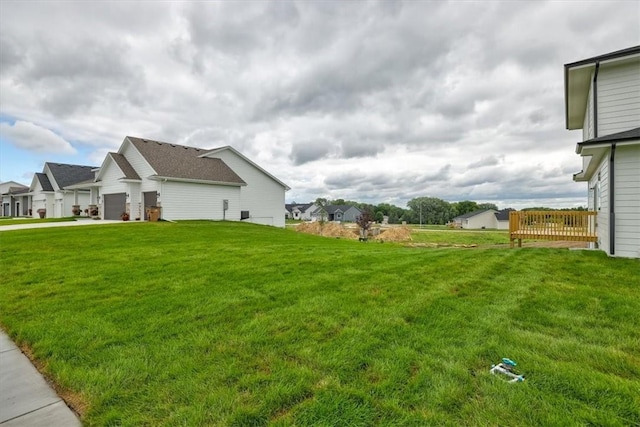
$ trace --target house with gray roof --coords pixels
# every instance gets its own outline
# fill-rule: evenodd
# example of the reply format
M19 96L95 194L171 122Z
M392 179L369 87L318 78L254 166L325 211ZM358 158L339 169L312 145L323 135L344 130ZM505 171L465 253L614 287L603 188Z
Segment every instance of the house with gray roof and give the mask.
M483 209L467 213L453 218L452 222L456 227L466 229L500 229L509 230L509 213L513 209L505 209L498 211L491 209Z
M78 183L93 180L95 166L80 165L46 162L41 173L35 173L28 192L24 194L30 197L31 216L39 217L38 211L44 211L46 217L56 218L72 216L74 207L87 209L89 204L90 192L88 188L77 188Z
M288 186L264 169L230 146L208 149L191 147L135 137L127 136L116 153L109 153L91 181L81 185L90 190L90 202L96 205L102 219L120 219L123 212L128 213L130 218L144 220L150 207L160 208L161 218L169 220L203 219L216 220L242 220L255 223L284 227L285 219L282 207Z
M317 209L317 206L313 203L297 204L299 203L292 203L290 204L285 204L285 215L287 219L302 220L311 221L313 212Z
M0 193L1 203L0 216L27 216L30 208L30 199L27 194L29 190L29 187L14 181L9 181L0 183Z
M316 216L319 215L319 211L323 211L325 215L324 216L328 221L345 222L355 222L362 213L357 207L349 205L329 205L322 207L316 212Z

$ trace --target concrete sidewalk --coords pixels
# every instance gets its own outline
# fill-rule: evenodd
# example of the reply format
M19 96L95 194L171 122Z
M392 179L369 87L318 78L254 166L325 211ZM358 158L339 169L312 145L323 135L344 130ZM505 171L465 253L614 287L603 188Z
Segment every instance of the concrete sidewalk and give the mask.
M67 427L82 426L79 420L49 385L27 358L11 340L4 331L0 330L0 427L14 426L45 427Z

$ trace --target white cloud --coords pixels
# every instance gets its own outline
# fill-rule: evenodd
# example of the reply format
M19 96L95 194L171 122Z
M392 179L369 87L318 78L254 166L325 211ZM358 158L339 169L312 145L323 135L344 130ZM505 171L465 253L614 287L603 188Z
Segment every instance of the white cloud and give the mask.
M585 185L573 183L569 171L581 169L580 159L574 152L577 135L564 129L562 64L640 44L636 2L593 1L581 4L529 1L489 3L389 1L327 3L323 1L262 2L162 2L158 4L105 1L97 3L6 0L0 15L0 115L17 121L15 126L1 125L5 140L36 153L53 147L58 152L74 154L73 146L47 128L72 141L86 159L77 163L100 164L104 152L116 150L126 134L208 148L230 144L290 185L287 200L308 201L323 197L403 204L412 197L433 196L453 201L473 197L493 198L496 202L517 200L574 201L581 193L586 200ZM9 132L35 135L36 122L53 142L39 144L46 138L9 137Z
M37 153L44 153L67 154L71 155L76 154L76 150L71 144L61 137L50 130L29 122L21 121L17 121L12 125L5 122L0 123L0 132L2 135L2 139L18 148Z

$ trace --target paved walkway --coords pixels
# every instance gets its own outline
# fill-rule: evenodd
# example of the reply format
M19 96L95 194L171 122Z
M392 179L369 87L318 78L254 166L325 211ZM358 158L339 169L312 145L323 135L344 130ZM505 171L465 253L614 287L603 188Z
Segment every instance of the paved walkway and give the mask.
M0 225L0 232L7 231L39 228L58 227L91 225L112 224L119 224L138 223L141 221L133 221L111 220L95 220L87 218L85 218L72 221L50 222L7 225Z
M35 368L30 361L10 339L4 331L0 330L0 427L10 427L22 426L37 427L69 427L82 426L79 420L49 385Z

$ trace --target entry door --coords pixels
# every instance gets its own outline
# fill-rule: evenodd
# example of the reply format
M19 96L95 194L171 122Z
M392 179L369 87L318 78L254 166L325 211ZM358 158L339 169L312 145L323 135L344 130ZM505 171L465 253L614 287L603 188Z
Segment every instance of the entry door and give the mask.
M157 195L156 191L151 191L153 192L145 192L143 193L144 203L144 220L148 220L147 213L146 209L153 206L157 206Z

